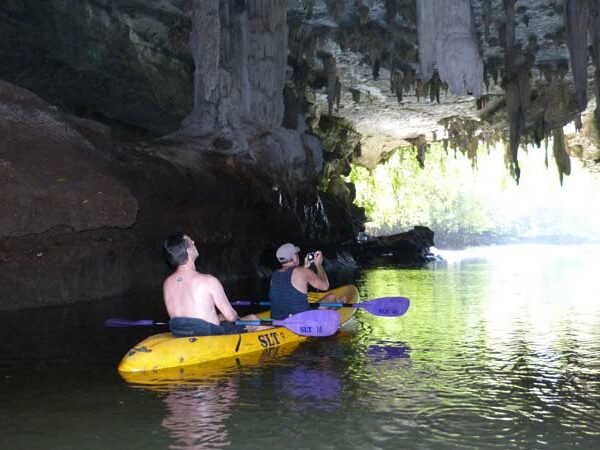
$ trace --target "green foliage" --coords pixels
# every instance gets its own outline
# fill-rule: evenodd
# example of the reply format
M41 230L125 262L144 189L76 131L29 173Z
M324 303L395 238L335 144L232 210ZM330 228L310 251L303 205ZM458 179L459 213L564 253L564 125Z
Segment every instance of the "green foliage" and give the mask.
M600 218L591 199L600 187L600 176L584 169L580 162L572 161L574 173L560 184L555 158L547 158L545 150L529 146L520 151L519 161L523 175L518 186L504 166L504 152L498 147L488 150L482 146L477 151L477 169L473 169L471 161L460 152L445 152L441 146L431 146L428 151L424 170L419 168L414 150L407 148L398 149L388 160L371 171L354 165L349 178L356 186L356 204L365 207L369 221L366 225L367 232L374 235L384 235L406 230L418 225L429 226L435 233L435 244L441 247L499 243L518 239L569 240L599 240Z
M368 217L367 230L372 234L378 235L395 233L419 225L429 226L436 234L436 242L451 245L462 245L469 241L486 234L503 235L513 232L513 227L496 220L491 205L487 202L483 192L473 180L475 173L471 166L471 162L459 153L454 157L447 155L441 146L430 148L424 170L420 169L413 150L406 148L399 148L387 162L376 167L373 171L355 165L348 179L355 184L357 193L356 204L365 208Z

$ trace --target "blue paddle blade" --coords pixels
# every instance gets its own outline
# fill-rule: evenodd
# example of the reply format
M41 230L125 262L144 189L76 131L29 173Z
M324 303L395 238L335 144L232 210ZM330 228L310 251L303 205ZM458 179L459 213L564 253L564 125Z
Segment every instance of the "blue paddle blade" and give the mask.
M410 303L410 299L403 297L385 297L374 300L353 305L358 308L362 308L375 315L387 317L397 317L403 315L409 309Z
M268 306L271 304L270 301L262 301L242 300L237 300L232 302L231 303L232 306L250 306L254 305L263 306Z
M283 320L273 320L273 325L286 327L295 333L300 335L321 337L330 336L336 333L340 326L340 316L336 311L330 310L309 310L294 315Z
M106 327L121 327L144 326L151 326L157 324L164 324L152 321L154 320L129 320L116 318L107 319L104 323Z

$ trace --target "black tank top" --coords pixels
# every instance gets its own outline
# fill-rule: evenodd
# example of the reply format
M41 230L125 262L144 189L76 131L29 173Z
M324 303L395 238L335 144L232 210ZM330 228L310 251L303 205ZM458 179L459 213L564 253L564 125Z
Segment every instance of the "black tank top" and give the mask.
M272 275L269 295L271 304L271 316L273 319L280 320L287 318L291 314L296 314L310 309L306 294L299 291L292 285L291 280L292 274L295 267L291 267L283 271L275 271Z

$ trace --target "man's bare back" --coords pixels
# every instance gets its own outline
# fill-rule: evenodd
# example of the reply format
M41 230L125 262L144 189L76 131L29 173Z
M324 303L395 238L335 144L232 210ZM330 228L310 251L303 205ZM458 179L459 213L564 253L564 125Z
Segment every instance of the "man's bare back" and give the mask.
M217 327L217 329L210 330L194 328L192 333L211 334L220 334L239 333L241 328L245 331L256 331L268 328L268 326L233 326L226 323L234 324L240 317L231 305L219 280L212 275L196 272L195 261L198 256L198 251L193 240L188 236L176 232L165 241L164 246L169 263L177 269L163 282L163 295L166 308L171 319L170 324L171 330L174 334L183 335L190 330L181 330L188 325L175 324L171 322L189 319L199 319ZM244 320L258 320L257 316L251 314L240 318Z
M197 272L185 266L180 266L180 268L166 279L163 285L163 292L167 311L170 317L185 317L201 319L219 326L220 320L216 307L222 313L225 320L232 322L238 319L237 313L231 306L221 284L214 276Z

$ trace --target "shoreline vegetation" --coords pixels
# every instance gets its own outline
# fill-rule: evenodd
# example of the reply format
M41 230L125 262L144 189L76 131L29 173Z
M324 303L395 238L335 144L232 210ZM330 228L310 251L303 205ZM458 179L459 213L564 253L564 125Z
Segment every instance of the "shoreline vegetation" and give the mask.
M595 213L590 201L592 193L600 188L600 176L586 169L581 163L573 161L572 174L560 184L552 158L545 166L544 151L533 146L521 156L522 177L518 186L502 165L502 151L490 151L483 145L479 145L476 168L469 158L458 152L454 158L447 157L440 144L428 153L426 165L421 169L412 148L398 148L385 163L372 170L355 165L347 179L356 185L356 204L364 208L367 218L366 233L371 236L392 235L417 225L426 226L435 232L435 247L460 247L534 241L571 243L600 241L600 215Z

